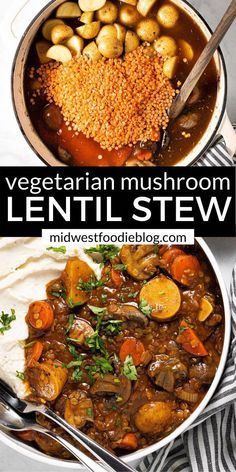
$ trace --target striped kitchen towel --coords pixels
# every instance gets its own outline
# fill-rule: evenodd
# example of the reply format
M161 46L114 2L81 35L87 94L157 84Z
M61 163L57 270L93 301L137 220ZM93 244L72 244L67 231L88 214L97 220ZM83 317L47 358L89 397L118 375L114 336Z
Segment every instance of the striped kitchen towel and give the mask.
M234 156L233 161L230 157L228 153L224 139L220 135L209 150L193 165L195 166L202 167L209 166L207 167L215 166L219 167L224 166L235 166L236 164L236 156ZM236 131L236 124L234 124L234 128Z
M236 468L236 266L233 274L230 293L232 313L232 335L231 346L223 376L214 396L206 408L189 430L184 433L177 439L159 451L148 456L140 463L137 469L138 472L235 472Z

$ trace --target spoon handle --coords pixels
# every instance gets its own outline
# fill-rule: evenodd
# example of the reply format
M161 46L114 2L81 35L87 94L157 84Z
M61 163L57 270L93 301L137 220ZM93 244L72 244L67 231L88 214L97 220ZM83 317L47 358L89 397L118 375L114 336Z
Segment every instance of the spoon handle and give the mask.
M91 472L104 472L104 467L103 467L97 462L85 454L79 449L74 446L62 437L58 435L51 431L45 430L43 428L42 433L58 442L74 456Z
M81 431L75 428L68 423L62 418L57 415L54 411L48 408L44 407L39 411L47 417L52 420L60 426L84 447L102 462L104 465L109 467L112 471L117 472L135 472L133 468L127 464L124 463L120 458L116 456L112 453L107 450L95 441Z
M207 44L181 88L180 92L177 97L174 101L170 109L169 114L170 119L177 118L184 108L187 100L212 58L220 43L223 38L236 17L236 0L232 0L228 8L216 29L211 38Z

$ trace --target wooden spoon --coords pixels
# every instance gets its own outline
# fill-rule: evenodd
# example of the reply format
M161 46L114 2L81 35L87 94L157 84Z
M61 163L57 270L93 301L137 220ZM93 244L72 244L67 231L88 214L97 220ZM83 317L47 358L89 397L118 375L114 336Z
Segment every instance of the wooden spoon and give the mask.
M172 104L169 111L169 116L170 120L177 118L183 110L188 99L191 93L211 60L221 41L230 27L234 20L236 16L236 0L232 0L228 8L220 22L211 38L204 49L184 83L180 90L180 92L175 99Z

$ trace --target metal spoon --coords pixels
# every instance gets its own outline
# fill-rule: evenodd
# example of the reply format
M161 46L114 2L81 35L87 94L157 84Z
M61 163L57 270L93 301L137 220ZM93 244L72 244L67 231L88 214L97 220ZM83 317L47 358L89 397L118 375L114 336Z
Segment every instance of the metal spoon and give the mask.
M94 472L104 472L104 467L103 467L74 446L62 437L52 431L48 430L36 423L35 419L35 415L30 414L22 416L14 411L10 406L1 399L0 400L0 424L6 429L10 431L18 432L22 432L31 430L36 431L43 434L56 441L60 444L79 460L89 471Z
M169 111L169 116L170 120L177 118L183 110L188 99L193 90L212 58L220 43L233 22L236 16L236 0L232 0L228 8L216 29L190 73L184 83L180 90L180 92L177 97L174 101Z

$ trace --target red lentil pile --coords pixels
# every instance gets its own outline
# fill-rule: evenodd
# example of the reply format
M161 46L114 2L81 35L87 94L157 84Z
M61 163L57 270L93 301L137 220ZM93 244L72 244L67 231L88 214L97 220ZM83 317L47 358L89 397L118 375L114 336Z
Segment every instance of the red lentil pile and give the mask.
M76 132L82 132L87 138L91 137L100 144L103 149L117 149L126 145L133 145L139 141L156 140L161 128L166 128L168 124L168 118L167 111L173 99L175 92L169 80L163 73L163 59L157 54L151 57L145 53L144 47L141 46L121 59L103 59L93 62L82 56L64 64L52 63L41 66L38 72L41 77L47 100L54 103L60 107L66 124Z

